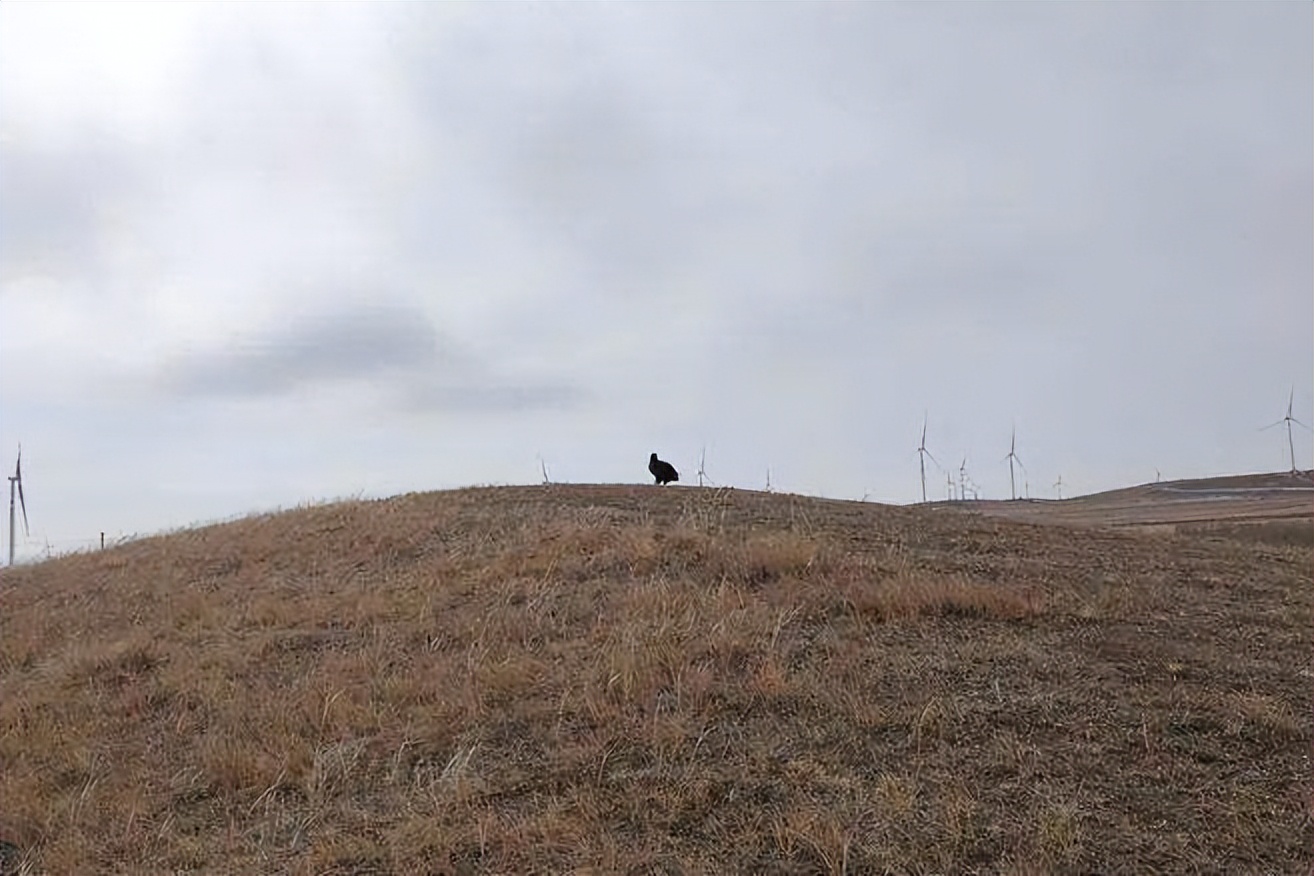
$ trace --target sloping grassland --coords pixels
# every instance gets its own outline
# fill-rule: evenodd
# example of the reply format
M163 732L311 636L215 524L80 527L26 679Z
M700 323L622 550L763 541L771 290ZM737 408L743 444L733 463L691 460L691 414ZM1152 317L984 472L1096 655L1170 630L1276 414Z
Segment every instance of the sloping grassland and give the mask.
M1195 534L1142 534L1015 523L947 509L911 509L712 489L610 486L478 488L312 507L191 530L8 571L0 577L0 872L412 873L553 872L642 873L1308 873L1314 860L1311 814L1314 630L1311 548Z

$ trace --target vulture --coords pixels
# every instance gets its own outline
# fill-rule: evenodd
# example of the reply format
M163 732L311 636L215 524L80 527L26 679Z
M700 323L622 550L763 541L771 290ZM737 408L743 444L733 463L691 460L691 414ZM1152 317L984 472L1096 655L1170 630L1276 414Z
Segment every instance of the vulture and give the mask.
M660 485L679 480L679 476L677 471L670 463L663 461L658 458L656 453L651 453L648 468L649 472L654 476L656 484Z

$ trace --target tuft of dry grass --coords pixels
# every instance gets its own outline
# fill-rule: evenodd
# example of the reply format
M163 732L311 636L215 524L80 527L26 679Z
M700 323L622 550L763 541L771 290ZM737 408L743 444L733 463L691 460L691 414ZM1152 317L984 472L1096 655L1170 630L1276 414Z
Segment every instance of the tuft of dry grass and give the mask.
M469 490L323 505L180 532L3 572L0 594L0 873L113 871L346 873L609 872L1050 872L1310 869L1314 835L1308 810L1312 607L1308 548L1180 531L1158 535L1063 530L991 520L951 510L902 509L725 490L553 486Z

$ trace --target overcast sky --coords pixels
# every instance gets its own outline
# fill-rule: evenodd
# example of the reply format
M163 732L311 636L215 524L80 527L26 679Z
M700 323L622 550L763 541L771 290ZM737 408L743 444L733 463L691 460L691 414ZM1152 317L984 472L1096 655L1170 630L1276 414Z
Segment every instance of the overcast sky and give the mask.
M1010 431L1016 426L1019 492L1050 498L1060 474L1067 495L1155 480L1288 468L1285 430L1258 430L1283 416L1293 388L1296 418L1314 420L1314 6L1308 3L830 4L21 4L0 2L0 463L11 472L20 440L32 535L18 544L29 557L117 537L339 497L540 480L540 457L555 481L647 483L646 460L656 450L693 483L701 450L717 483L797 493L901 503L921 498L916 450L925 413L928 449L956 475L962 461L985 497L1008 498ZM1314 466L1310 432L1296 428L1297 465ZM930 496L946 497L945 475L931 466Z

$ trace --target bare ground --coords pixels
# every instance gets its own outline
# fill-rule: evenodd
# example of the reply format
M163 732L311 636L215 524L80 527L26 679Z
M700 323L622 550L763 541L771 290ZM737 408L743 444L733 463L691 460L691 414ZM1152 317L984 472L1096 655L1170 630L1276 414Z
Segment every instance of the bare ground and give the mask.
M306 508L173 534L3 572L0 582L0 873L148 872L429 873L523 872L742 873L1308 873L1314 863L1311 780L1314 591L1310 544L1225 531L1135 531L1031 525L953 508L903 508L724 490L613 485L475 489Z

